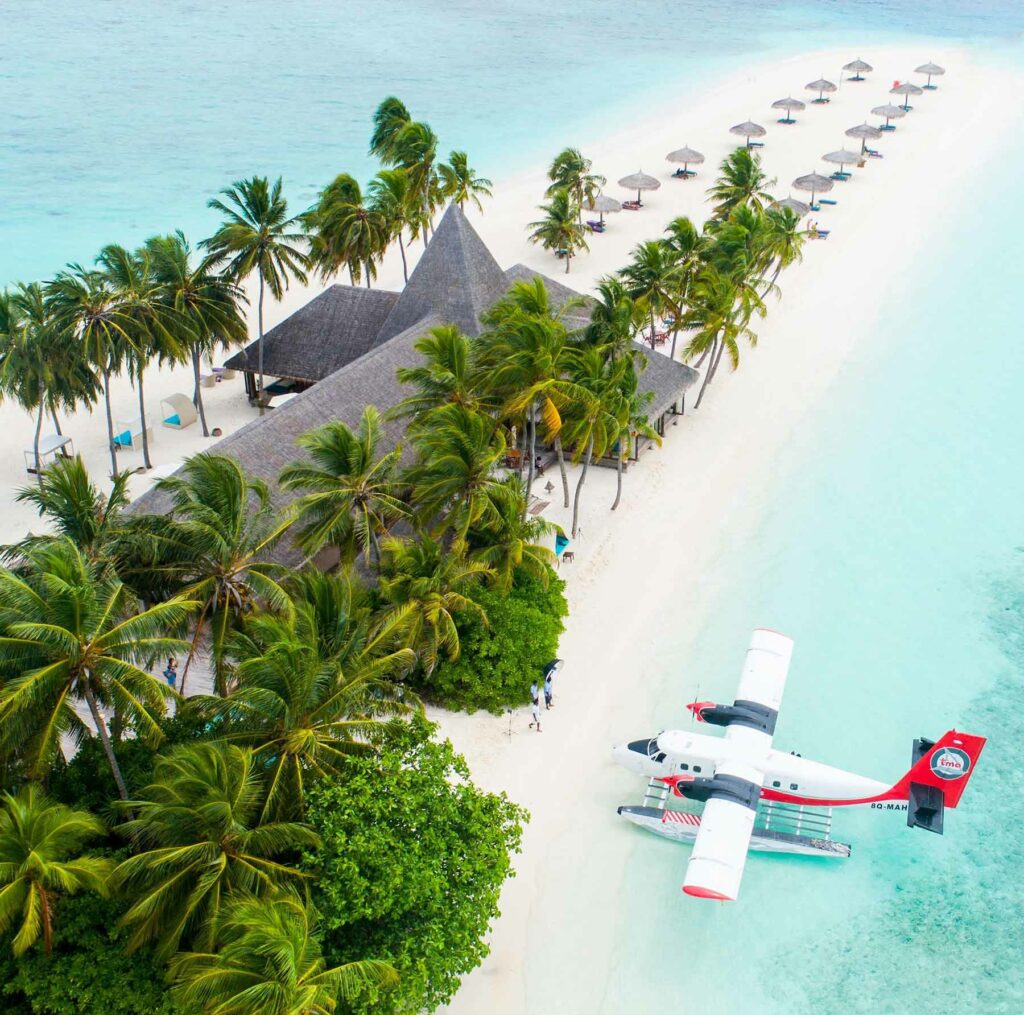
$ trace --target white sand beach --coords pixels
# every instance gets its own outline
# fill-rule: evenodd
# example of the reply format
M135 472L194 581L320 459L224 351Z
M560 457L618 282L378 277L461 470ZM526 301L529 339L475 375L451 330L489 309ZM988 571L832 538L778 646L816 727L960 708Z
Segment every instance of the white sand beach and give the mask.
M876 69L863 83L844 82L827 106L808 105L792 126L779 125L769 103L786 95L809 100L803 84L820 76L839 81L839 67L858 53L818 52L755 67L667 104L603 139L566 136L565 143L580 146L615 197L630 197L614 181L641 168L663 181L638 212L617 212L564 277L564 264L526 241L526 223L536 218L546 182L544 168L494 185L494 199L470 218L503 267L521 261L586 292L600 276L620 268L636 242L657 236L672 217L686 213L699 224L709 212L704 195L722 158L737 144L728 127L749 117L769 128L761 154L778 196L790 194L789 180L812 171L827 172L822 153L859 144L842 133L888 101L894 79L918 81L912 68L930 59L948 68L938 90L913 98L913 111L874 145L884 153L828 194L839 202L812 215L831 236L806 245L804 261L781 274L781 300L769 300L769 318L756 324L758 348L744 349L737 373L720 373L699 412L689 411L626 477L622 505L612 514L615 472L595 468L588 479L574 564L562 568L572 609L559 654L567 661L540 736L527 729L527 711L508 716L434 714L485 788L504 790L532 815L484 965L469 976L450 1010L457 1013L592 1012L599 1010L612 953L622 869L638 833L618 820L614 808L637 797L637 780L610 763L611 743L647 730L654 705L644 688L685 667L685 659L667 658L649 621L648 602L670 600L685 638L692 638L721 590L714 560L727 541L751 527L775 490L774 457L811 415L858 346L892 340L876 309L880 295L899 285L900 267L928 254L928 239L941 231L948 207L965 197L1008 125L1000 95L1014 94L1009 72L979 67L967 51L928 44L918 46L859 47ZM21 452L31 446L33 422L15 406L0 406L4 539L18 538L37 521L12 495L26 480ZM197 425L182 433L159 427L159 398L173 391L191 392L191 372L154 370L146 381L156 428L153 461L164 468L216 442L204 440ZM253 417L239 378L207 390L209 423L228 433ZM107 472L102 406L63 422L95 476ZM687 143L707 155L697 179L674 180L664 154ZM294 287L282 303L268 306L268 325L278 322L318 289ZM527 980L527 962L541 947L546 969L560 969L565 980ZM130 387L121 380L115 390L115 415L127 420L138 414ZM378 285L399 288L401 273L396 250L383 267ZM557 492L544 516L565 525L568 520ZM736 673L708 692L732 690ZM136 494L152 479L141 475L133 481Z

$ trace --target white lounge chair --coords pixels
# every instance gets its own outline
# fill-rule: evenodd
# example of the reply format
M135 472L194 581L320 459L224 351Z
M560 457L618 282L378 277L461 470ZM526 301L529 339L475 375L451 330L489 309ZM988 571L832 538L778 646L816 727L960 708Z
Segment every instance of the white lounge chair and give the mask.
M175 393L161 400L161 413L163 425L175 429L183 429L195 423L198 417L195 407L189 397L183 394Z

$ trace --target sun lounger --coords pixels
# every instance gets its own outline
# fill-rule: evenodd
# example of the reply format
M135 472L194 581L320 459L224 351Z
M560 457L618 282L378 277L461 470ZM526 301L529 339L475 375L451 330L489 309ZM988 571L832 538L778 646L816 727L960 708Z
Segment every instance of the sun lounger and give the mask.
M605 231L605 224L597 220L588 220L587 225L591 232L602 233Z
M841 171L836 171L831 174L830 178L836 181L845 182L851 178L852 173Z
M675 170L672 174L672 178L688 178L697 176L696 171L680 168Z
M816 98L810 101L813 104L825 104L831 102L830 98L826 97L819 97L821 98Z
M870 157L875 158L881 158L884 156L878 150L870 149L865 149L865 153Z
M830 230L822 230L818 229L808 233L808 239L827 239L830 233Z
M622 208L625 210L637 210L641 207L641 203L638 201L632 200L622 201Z
M878 129L882 131L891 132L896 130L896 125L886 123L888 124L881 125Z
M834 199L819 198L819 203L822 205L828 205L835 206L838 202Z
M764 142L754 141L749 141L747 147L754 148L762 148L765 146Z
M136 449L141 446L142 430L141 416L128 420L117 420L113 441L115 449ZM153 441L153 434L152 423L147 428L147 437L149 441Z

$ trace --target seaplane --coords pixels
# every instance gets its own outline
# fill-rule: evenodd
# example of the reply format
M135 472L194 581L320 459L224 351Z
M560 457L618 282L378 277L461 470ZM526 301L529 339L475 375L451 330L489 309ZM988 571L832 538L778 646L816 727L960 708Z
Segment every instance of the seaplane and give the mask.
M618 813L635 824L673 840L693 843L682 892L699 899L736 901L749 849L841 858L850 856L850 846L831 839L832 808L860 806L906 814L907 825L942 834L945 809L957 808L986 741L984 737L950 730L937 741L921 738L914 741L910 769L894 784L879 781L773 748L773 738L793 649L793 639L775 631L759 628L753 633L734 702L730 706L699 700L686 705L696 722L725 728L724 737L673 729L612 748L615 759L625 767L650 779L643 805L619 807ZM676 799L704 805L701 813L674 807Z

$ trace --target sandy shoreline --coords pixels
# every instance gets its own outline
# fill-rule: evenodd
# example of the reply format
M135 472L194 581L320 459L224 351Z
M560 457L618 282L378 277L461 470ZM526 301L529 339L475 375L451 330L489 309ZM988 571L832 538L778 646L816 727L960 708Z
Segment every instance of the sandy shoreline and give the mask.
M821 75L837 81L838 67L856 53L812 53L753 68L708 88L679 112L660 110L605 139L565 138L580 145L609 181L608 194L626 197L614 180L641 168L663 180L642 211L610 215L608 233L591 238L591 252L574 261L567 283L582 290L621 266L635 243L656 236L675 214L706 218L705 189L734 142L726 128L749 117L769 128L762 158L782 197L795 176L824 169L821 153L857 143L842 133L886 101L893 78L916 80L911 68L931 58L949 69L938 91L917 97L895 134L876 143L885 155L834 188L839 204L813 216L833 232L828 241L808 244L804 260L781 276L782 299L756 327L760 346L743 350L741 369L716 381L701 412L687 415L626 479L622 507L609 514L616 476L609 470L594 470L588 480L576 563L565 570L572 611L560 651L568 663L556 689L558 703L539 737L526 729L526 715L514 717L511 738L506 717L440 715L443 730L466 755L480 784L505 791L533 813L514 879L506 887L488 961L466 979L452 1012L596 1012L613 966L621 873L639 833L617 824L614 807L637 796L636 779L610 765L610 744L650 726L656 704L645 691L683 668L686 660L667 658L650 623L649 601L671 602L680 626L675 642L696 636L701 618L723 591L714 561L733 534L749 532L776 491L773 456L809 417L859 342L887 341L880 301L898 288L900 267L919 256L1001 136L1000 99L1011 76L976 66L965 51L932 42L918 46L861 47L876 70L864 84L845 83L827 107L808 106L792 127L777 126L769 102L789 94L806 99L802 84ZM495 184L495 197L473 221L503 267L520 261L562 280L562 264L526 241L525 223L535 218L545 184L543 167ZM32 511L11 504L13 490L24 484L21 451L31 446L32 421L13 406L2 405L5 539L18 538L33 520ZM106 472L102 406L65 423L96 477ZM209 389L209 422L229 432L252 417L237 379ZM197 426L181 434L158 428L153 461L162 466L215 443L203 440ZM687 143L708 157L696 181L673 180L663 154ZM147 375L154 418L159 396L190 389L190 370ZM268 305L268 326L282 319L313 294L296 286L281 304ZM115 415L130 419L138 411L125 381L115 389ZM397 288L402 281L396 251L382 267L379 285ZM968 123L971 147L965 159L960 126ZM565 514L554 501L546 516L563 523ZM736 674L724 674L723 691L731 688Z

